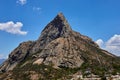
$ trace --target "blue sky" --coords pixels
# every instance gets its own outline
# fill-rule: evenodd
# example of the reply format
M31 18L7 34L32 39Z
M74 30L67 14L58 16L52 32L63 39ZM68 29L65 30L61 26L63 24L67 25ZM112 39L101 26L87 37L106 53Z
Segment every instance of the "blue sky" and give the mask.
M6 56L22 42L25 41L32 40L36 40L40 35L40 33L47 24L48 23L58 14L56 13L62 12L65 16L70 24L73 30L80 32L80 33L88 36L98 43L99 44L101 48L105 49L117 55L120 55L120 29L120 0L73 0L0 0L0 58L6 58Z

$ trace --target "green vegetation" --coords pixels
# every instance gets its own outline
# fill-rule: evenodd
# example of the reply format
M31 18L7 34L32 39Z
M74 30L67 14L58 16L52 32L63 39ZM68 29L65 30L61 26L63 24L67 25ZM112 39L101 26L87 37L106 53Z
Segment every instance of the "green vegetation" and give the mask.
M38 65L36 64L34 65L30 63L28 63L28 64L22 67L17 66L13 71L14 79L19 78L21 78L23 80L29 80L30 79L30 75L31 73L29 72L33 71L37 74L39 75L39 80L49 80L47 79L51 80L64 79L68 79L72 77L68 76L75 73L81 68L68 68L56 69L54 68L50 65L43 65L45 64Z

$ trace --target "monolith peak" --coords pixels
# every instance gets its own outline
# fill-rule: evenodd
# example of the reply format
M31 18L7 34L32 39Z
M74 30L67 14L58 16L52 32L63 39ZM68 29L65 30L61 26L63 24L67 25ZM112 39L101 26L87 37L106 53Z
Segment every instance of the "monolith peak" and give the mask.
M72 30L69 24L66 19L62 13L58 13L56 17L45 27L40 36L35 45L38 49L35 48L34 50L33 48L33 52L35 52L35 49L36 51L40 49L38 48L42 48L43 49L46 45L47 44L53 40L54 40L60 37L65 37L63 38L68 37L69 37L72 31Z
M21 43L19 46L10 53L8 59L4 62L0 68L0 72L6 72L0 75L0 80L47 80L58 80L56 79L65 80L70 80L75 74L81 72L83 76L84 75L89 72L91 73L89 74L95 74L101 76L107 73L111 73L120 72L120 68L119 70L120 64L120 59L116 56L102 49L90 38L72 30L66 19L62 13L58 13L56 17L48 24L42 32L39 38L35 41L29 41Z

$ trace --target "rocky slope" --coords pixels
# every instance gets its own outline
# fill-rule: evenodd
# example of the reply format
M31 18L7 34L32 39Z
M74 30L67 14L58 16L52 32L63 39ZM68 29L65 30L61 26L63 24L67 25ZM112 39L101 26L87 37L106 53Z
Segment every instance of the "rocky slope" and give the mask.
M117 69L113 66L115 66L119 67L119 59L114 55L104 50L100 49L98 45L88 37L80 34L80 33L73 31L62 13L59 13L44 29L42 32L40 37L35 41L30 41L21 43L16 49L11 52L8 59L4 62L0 68L1 71L6 73L7 76L7 72L11 71L11 75L15 73L13 72L17 70L19 71L23 71L20 69L25 69L23 70L27 72L25 73L29 73L29 78L30 76L30 74L35 74L40 77L43 78L44 78L43 73L46 72L47 71L43 71L41 74L42 70L39 69L41 69L43 65L46 70L50 70L48 68L48 66L53 68L49 68L55 73L54 71L56 71L58 74L59 69L64 69L68 68L74 72L74 69L79 71L83 71L83 72L89 68L92 72L93 73L100 74L100 72L110 71L114 71ZM33 67L36 65L40 66L38 67L36 67L40 70L39 74L40 75L36 74L36 69L34 71ZM30 66L32 67L28 67L28 65ZM19 73L18 75L15 75L18 77ZM32 71L34 72L29 72Z

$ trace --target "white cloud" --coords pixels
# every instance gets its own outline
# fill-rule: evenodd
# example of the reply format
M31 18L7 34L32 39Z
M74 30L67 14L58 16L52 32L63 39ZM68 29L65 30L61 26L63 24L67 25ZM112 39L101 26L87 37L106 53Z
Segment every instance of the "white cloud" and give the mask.
M115 35L112 37L106 42L105 49L117 55L120 55L120 35Z
M18 3L22 5L26 4L27 2L27 0L17 0L17 4Z
M5 31L9 33L22 35L26 35L28 33L25 31L21 31L21 29L23 25L21 22L17 22L15 23L12 21L11 21L4 23L0 23L0 30Z
M102 47L104 43L102 39L99 39L95 42L101 47Z
M104 40L100 39L95 42L102 48L116 55L120 56L120 35L115 34L115 35L105 42L101 42ZM102 45L101 47L101 43L103 43Z

